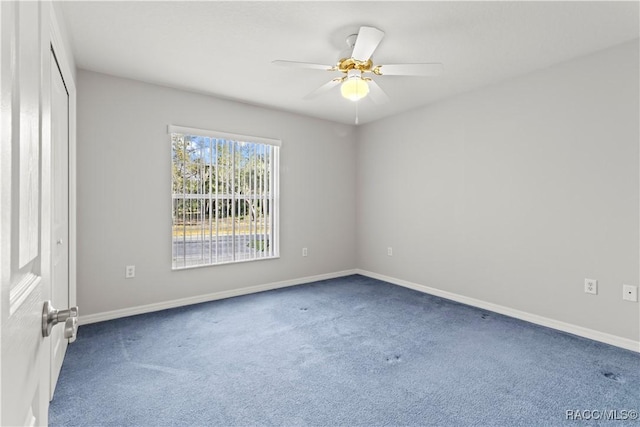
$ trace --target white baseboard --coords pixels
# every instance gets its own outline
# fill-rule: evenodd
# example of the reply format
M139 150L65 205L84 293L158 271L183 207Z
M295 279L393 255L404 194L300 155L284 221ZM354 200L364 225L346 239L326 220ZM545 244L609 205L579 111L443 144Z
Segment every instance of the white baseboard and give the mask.
M243 288L218 292L197 296L127 308L105 312L81 316L78 324L83 325L135 315L158 311L166 309L206 302L255 293L292 286L357 274L355 269L343 271L299 278Z
M79 323L83 325L135 315L238 296L303 284L357 274L373 278L418 291L494 312L597 341L634 351L640 353L640 342L610 334L571 324L503 306L450 292L364 270L356 269L300 278L214 293L116 310L88 315L80 316Z
M522 311L480 300L399 279L364 270L357 269L355 273L418 291L494 312L543 326L569 333L579 336L619 347L637 352L640 352L640 342L610 334L571 324Z

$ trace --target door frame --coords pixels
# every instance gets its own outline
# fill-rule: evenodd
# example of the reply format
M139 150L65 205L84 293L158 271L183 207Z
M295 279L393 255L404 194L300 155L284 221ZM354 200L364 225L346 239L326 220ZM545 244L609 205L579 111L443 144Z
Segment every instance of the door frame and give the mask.
M69 97L69 200L69 305L73 306L77 305L76 298L76 268L77 246L76 224L77 220L76 213L77 206L76 187L77 180L76 169L76 160L77 156L76 145L76 96L75 75L72 69L74 65L72 58L66 48L53 3L50 12L50 45L55 54Z
M49 30L43 37L43 47L48 45L49 49L43 49L43 57L43 63L42 78L50 81L53 67L59 67L64 82L68 93L68 187L69 203L68 210L69 234L68 238L69 262L69 306L76 306L76 258L77 254L76 235L76 95L75 76L73 72L74 63L65 43L61 26L55 8L54 2L49 2ZM43 141L47 141L47 148L46 165L43 157L43 175L46 171L48 179L47 193L52 197L54 193L53 185L55 172L53 168L53 141L51 131L51 84L45 84L47 89L43 95ZM50 201L46 204L49 211L43 218L47 220L46 234L43 238L43 253L46 249L46 268L49 290L49 295L52 295L52 271L55 240L53 234L53 216L51 210L52 205ZM52 398L51 393L55 385L51 383L51 362L53 341L49 340L45 354L47 369L43 369L41 377L43 388L47 390L47 402ZM52 57L52 51L57 63Z

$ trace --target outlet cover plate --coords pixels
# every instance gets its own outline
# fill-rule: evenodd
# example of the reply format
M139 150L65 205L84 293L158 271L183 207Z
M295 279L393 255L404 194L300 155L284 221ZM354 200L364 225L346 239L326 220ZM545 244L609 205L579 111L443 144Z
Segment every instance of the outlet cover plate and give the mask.
M584 283L584 292L587 293L597 295L597 281L598 280L585 278Z
M134 278L135 276L135 266L133 265L129 265L125 267L125 278L127 279Z
M623 284L623 299L627 301L636 302L638 301L638 287L631 285L629 285Z

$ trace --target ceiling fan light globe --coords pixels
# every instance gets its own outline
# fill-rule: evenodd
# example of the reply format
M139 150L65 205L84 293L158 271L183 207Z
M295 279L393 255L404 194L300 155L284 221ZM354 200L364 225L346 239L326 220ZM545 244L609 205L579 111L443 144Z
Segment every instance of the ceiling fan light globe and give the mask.
M357 101L367 96L369 92L369 87L366 81L358 77L359 78L349 78L342 83L341 88L341 93L343 97L352 101Z

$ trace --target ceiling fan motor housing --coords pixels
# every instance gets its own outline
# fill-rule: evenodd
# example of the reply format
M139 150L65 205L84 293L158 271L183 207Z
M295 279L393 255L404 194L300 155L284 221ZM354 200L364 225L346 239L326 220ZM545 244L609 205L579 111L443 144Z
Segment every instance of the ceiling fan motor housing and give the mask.
M360 61L353 58L352 55L356 41L358 37L358 33L349 35L346 39L346 44L349 47L340 53L337 65L338 70L344 73L347 73L351 70L355 69L364 72L370 71L373 65L371 58L366 61Z
M372 70L373 64L371 58L366 61L360 61L350 57L348 58L343 58L338 62L337 66L340 71L347 74L351 70L358 70L362 72L367 72Z

